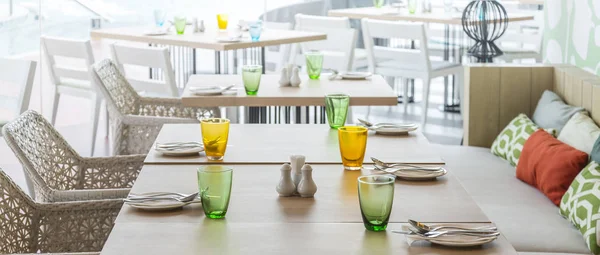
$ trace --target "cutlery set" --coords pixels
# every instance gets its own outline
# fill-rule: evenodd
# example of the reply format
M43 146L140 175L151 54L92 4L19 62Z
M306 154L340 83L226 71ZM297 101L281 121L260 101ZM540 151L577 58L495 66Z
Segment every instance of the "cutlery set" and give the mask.
M136 194L131 194L126 198L124 199L124 203L135 208L143 210L159 211L176 209L194 203L200 203L199 192L188 194L177 193L171 192L150 192L152 193Z
M440 225L432 226L413 220L409 220L410 225L407 230L393 230L390 232L394 233L420 237L424 240L431 240L440 237L442 238L450 236L466 236L476 238L477 241L494 241L500 234L495 226L484 226L471 228L448 225ZM454 242L460 242L458 239Z
M400 171L418 171L428 173L436 173L444 171L444 168L440 167L431 167L411 164L401 163L386 163L376 158L372 157L370 158L374 163L374 170L382 171L388 173L394 173Z

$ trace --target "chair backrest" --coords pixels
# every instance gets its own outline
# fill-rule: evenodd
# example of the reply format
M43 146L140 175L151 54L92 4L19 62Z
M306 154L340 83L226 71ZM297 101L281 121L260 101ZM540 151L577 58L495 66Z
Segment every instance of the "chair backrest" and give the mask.
M378 65L377 61L394 60L398 60L409 64L411 68L426 71L431 70L431 67L424 24L415 22L413 23L403 22L383 21L367 19L362 19L363 39L368 56L369 68L371 72L377 73ZM415 41L420 47L415 49L394 48L374 45L374 39L401 39Z
M533 50L541 54L542 51L544 28L543 12L537 11L534 15L534 20L530 21L517 22L509 23L507 30L497 41L500 48L507 47Z
M36 253L37 241L38 236L34 235L37 231L34 231L35 225L33 222L35 218L36 210L34 201L27 195L23 191L5 172L0 169L0 216L0 241L0 254L25 253Z
M135 90L129 83L121 73L116 65L109 59L105 59L93 65L90 71L94 81L93 83L96 87L103 95L104 99L106 100L109 112L117 114L126 115L132 114L138 112L140 97Z
M348 18L314 16L301 14L297 14L295 30L318 32L327 34L327 39L313 42L300 43L300 49L304 52L315 50L323 52L324 58L323 67L335 69L341 71L347 71L351 70L354 56L354 49L356 44L357 30L350 28L350 22ZM304 58L298 59L297 54L292 54L294 59L290 62L304 66ZM292 52L298 52L298 50L292 50Z
M91 45L89 40L76 40L43 36L41 38L41 44L49 69L51 81L57 86L61 86L62 83L71 80L87 82L91 80L89 76L89 67L95 62Z
M30 61L14 59L0 58L0 82L0 89L9 91L18 90L16 101L17 105L15 108L14 117L16 117L27 110L29 105L32 87L35 75L35 72L37 63L34 61ZM5 82L9 86L16 86L16 88L6 88L2 86Z
M150 47L143 47L129 46L117 43L113 43L111 46L112 59L122 73L133 87L139 92L146 92L150 94L171 97L179 97L179 91L176 84L174 71L170 59L170 54L168 48ZM142 77L134 77L127 72L124 65L131 65L157 68L162 71L164 77L164 81L157 80L148 78L148 76Z
M265 60L267 64L271 64L274 71L278 71L289 59L290 52L291 48L289 44L284 44L286 45L272 46L266 48ZM267 22L263 23L266 29L288 30L292 30L292 23L286 22Z
M35 188L42 187L48 187L59 190L66 190L79 188L82 186L83 172L79 165L81 158L78 154L42 115L32 110L28 110L16 119L3 127L2 131L8 145L17 157L23 166L26 176L33 181ZM36 190L35 194L39 194Z

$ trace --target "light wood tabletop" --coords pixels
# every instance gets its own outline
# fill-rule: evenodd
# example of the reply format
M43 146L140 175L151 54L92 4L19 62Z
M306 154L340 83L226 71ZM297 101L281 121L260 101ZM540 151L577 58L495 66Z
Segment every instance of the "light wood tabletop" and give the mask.
M305 74L302 78L302 84L298 87L279 87L279 75L263 75L257 95L247 96L244 90L241 75L192 75L189 80L182 96L183 105L195 107L230 106L325 106L325 94L336 93L343 93L350 96L350 105L360 105L364 106L373 105L397 105L397 96L381 75L375 75L365 80L343 80L339 79L329 80L326 74L323 74L320 80L310 80ZM226 86L235 84L238 89L237 94L233 95L207 96L195 96L189 91L189 87Z
M441 254L454 255L516 255L517 253L508 241L502 236L490 244L468 248L449 248L420 241L409 245L404 236L389 232L371 232L365 230L362 223L317 223L305 224L283 223L232 223L227 220L210 220L204 219L199 224L179 223L137 223L117 224L112 231L102 251L102 255L130 254L161 255L168 254L187 255L210 254L310 254L314 255L327 254L386 254L407 255L411 254L428 255L437 255ZM394 223L389 225L387 229L400 229L402 224ZM464 224L468 227L480 226L478 224ZM257 214L261 212L247 212L251 214Z
M138 42L167 45L214 50L220 51L251 48L258 47L263 47L303 42L323 40L327 39L327 35L323 33L301 31L287 30L265 29L262 33L259 41L252 42L247 32L244 32L241 41L237 42L219 42L217 38L224 37L228 37L227 31L219 31L215 29L208 29L202 33L192 33L190 27L187 28L184 34L180 35L176 34L175 31L171 31L164 35L146 35L147 31L152 31L153 27L121 27L117 28L108 28L91 30L91 38L101 38L132 41Z
M342 165L313 165L313 177L318 188L314 198L287 197L279 197L275 189L280 179L280 165L231 165L233 172L233 180L231 198L226 218L227 223L362 223L357 188L357 178L362 175L376 174L371 170L353 171L343 170ZM452 169L448 169L449 174L434 181L425 181L421 182L396 180L393 204L390 222L406 222L410 219L426 222L490 222L486 216L452 173ZM186 193L198 192L197 173L198 165L145 165L131 191L137 193L168 191ZM138 222L149 223L188 223L192 225L202 224L205 220L201 204L187 206L181 210L160 213L140 211L129 206L124 206L116 220L117 224Z
M328 164L334 164L341 163L337 130L332 129L327 125L301 125L231 124L227 148L223 161L216 161L208 162L203 153L196 156L180 157L164 156L151 149L145 161L146 164L201 164L210 163L223 164L281 164L289 161L289 156L297 154L306 156L307 163ZM397 162L423 164L443 164L443 160L419 130L404 136L384 136L370 132L368 137L364 163L371 162L370 157L374 157L387 162ZM165 124L155 141L159 143L189 141L202 141L200 124Z
M462 25L462 13L446 14L443 9L436 8L430 13L420 13L410 14L406 8L398 8L389 6L385 6L380 8L370 7L330 10L328 13L329 16L338 17L347 17L353 19L359 19L366 18L382 20L399 21L406 21L430 23L435 23L453 25ZM525 21L534 19L534 15L530 14L510 13L508 15L508 22Z
M518 0L519 3L524 4L540 5L544 5L544 0Z

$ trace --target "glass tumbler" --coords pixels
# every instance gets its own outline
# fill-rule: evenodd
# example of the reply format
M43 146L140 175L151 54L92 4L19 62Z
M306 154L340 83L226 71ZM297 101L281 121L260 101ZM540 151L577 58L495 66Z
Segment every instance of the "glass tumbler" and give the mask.
M408 1L407 5L409 13L411 14L415 14L417 8L417 4L418 0L406 0Z
M252 41L254 42L259 41L261 34L262 30L262 26L260 22L254 22L256 23L251 23L249 26L249 33Z
M367 139L368 135L367 134L368 129L364 127L354 126L347 126L338 128L338 137L339 143L340 153L342 160L343 165L345 170L361 170L364 159L366 149Z
M221 30L226 30L228 25L228 15L226 14L217 14L217 18L218 28Z
M222 166L211 165L198 168L197 175L199 190L199 195L202 201L202 206L205 214L208 218L219 219L224 217L228 209L230 198L232 183L232 176L233 172L232 169Z
M262 66L260 65L247 65L242 67L242 77L245 90L247 95L256 95L258 91L260 84L262 73Z
M177 34L184 34L187 22L186 17L182 16L176 16L174 17L175 27Z
M379 8L380 8L384 5L385 1L386 0L373 0L374 7Z
M389 175L371 175L367 176L362 176L358 178L358 191L361 213L364 225L367 230L374 231L385 231L391 214L392 204L393 206L395 176Z
M319 79L321 72L323 64L323 57L324 57L322 53L318 51L312 51L304 53L306 61L307 72L310 79L317 80Z
M228 119L218 118L209 118L201 120L201 128L202 138L206 156L210 160L222 160L226 151L228 139L229 128L230 122Z
M166 16L166 11L162 9L155 9L153 12L153 13L155 24L158 27L162 27L164 24Z
M329 126L332 128L336 129L345 125L349 105L350 101L350 96L343 94L328 94L325 98L326 114Z

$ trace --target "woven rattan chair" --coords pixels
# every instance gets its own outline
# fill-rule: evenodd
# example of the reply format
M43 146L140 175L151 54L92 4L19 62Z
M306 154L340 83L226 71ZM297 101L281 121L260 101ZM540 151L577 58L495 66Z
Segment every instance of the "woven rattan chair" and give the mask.
M181 98L161 98L143 97L139 95L119 71L116 65L108 58L94 65L91 71L94 83L104 96L108 106L112 138L113 153L117 155L138 154L147 154L155 140L163 124L176 123L199 123L198 119L213 117L220 117L220 111L217 107L209 108L202 108L186 107L182 105Z
M6 141L23 166L30 190L30 194L34 194L36 200L42 202L51 202L120 198L126 197L142 166L146 155L139 155L91 158L81 157L52 126L45 118L38 113L30 110L26 112L15 120L4 126L2 131Z
M80 252L97 252L101 250L112 228L117 215L123 204L123 199L116 199L47 203L36 203L27 195L0 169L0 254L12 253L61 252L67 253Z

